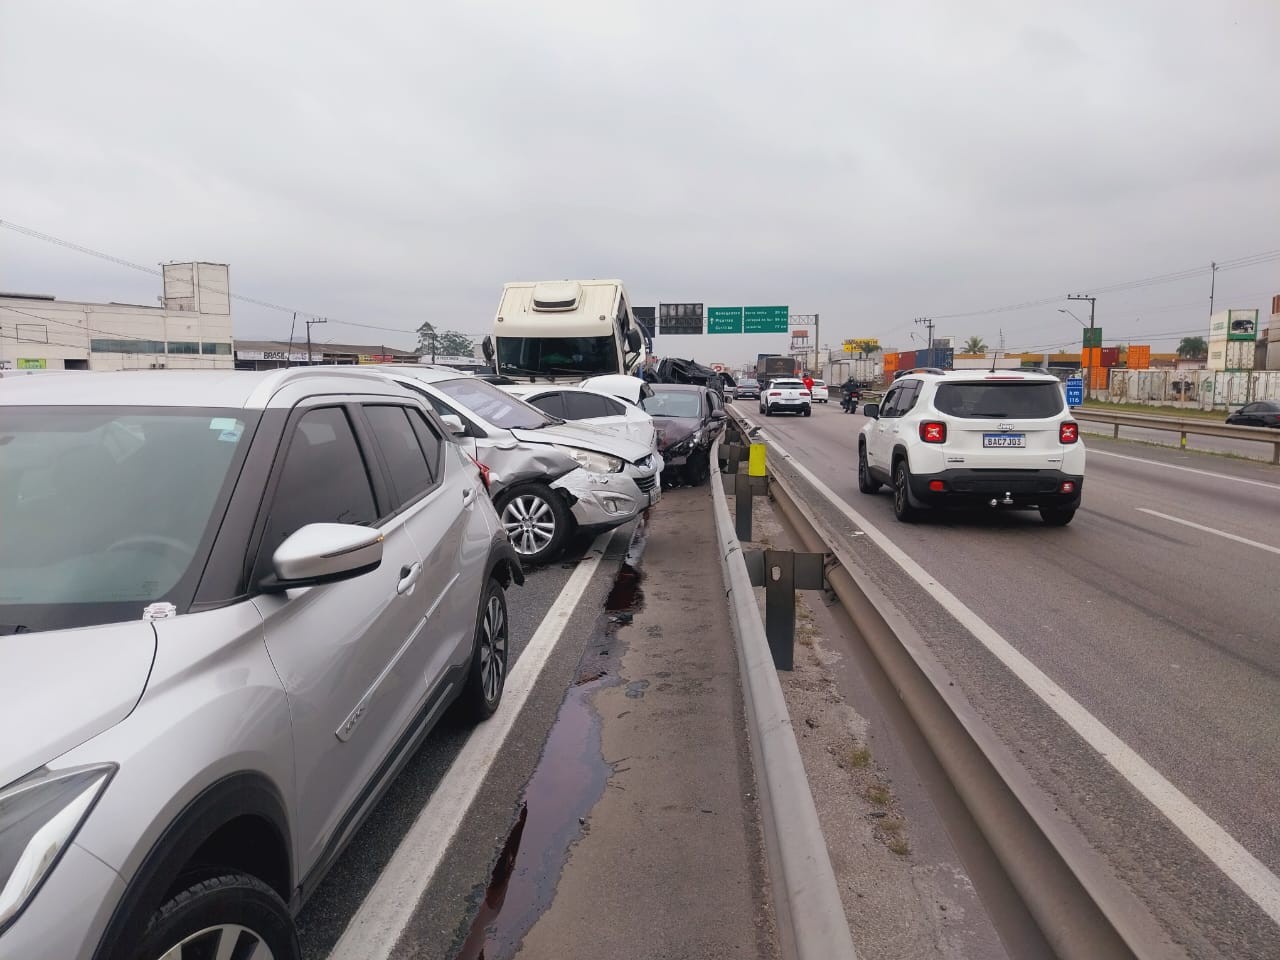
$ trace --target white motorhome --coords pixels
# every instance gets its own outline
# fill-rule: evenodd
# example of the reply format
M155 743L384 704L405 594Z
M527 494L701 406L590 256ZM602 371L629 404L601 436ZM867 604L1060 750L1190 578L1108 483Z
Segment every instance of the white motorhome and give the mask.
M497 373L514 378L571 380L606 374L637 374L647 357L642 332L632 313L626 292L621 280L564 281L516 282L505 284L490 338L486 336L483 351Z

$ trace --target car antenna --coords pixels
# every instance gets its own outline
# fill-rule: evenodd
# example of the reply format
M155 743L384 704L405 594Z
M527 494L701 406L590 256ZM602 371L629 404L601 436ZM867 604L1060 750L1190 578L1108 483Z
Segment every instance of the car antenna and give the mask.
M996 369L996 364L999 357L999 350L992 350L992 364L990 369L990 373L994 373ZM1000 333L1000 340L1003 344L1003 332L1001 328Z

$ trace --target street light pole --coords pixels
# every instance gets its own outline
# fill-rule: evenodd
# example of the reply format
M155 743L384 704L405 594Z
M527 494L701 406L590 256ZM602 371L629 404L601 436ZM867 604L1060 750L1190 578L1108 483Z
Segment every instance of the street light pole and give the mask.
M932 318L922 317L914 320L915 324L922 324L926 325L928 333L928 360L925 366L932 366L934 358L933 348L934 336L934 321Z

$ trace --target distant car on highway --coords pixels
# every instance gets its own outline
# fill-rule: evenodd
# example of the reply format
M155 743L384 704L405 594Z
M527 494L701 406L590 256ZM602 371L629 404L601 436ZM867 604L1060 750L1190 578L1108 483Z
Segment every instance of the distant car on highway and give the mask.
M509 639L505 587L524 578L474 463L419 398L384 380L363 374L297 368L265 372L147 371L4 379L0 386L3 421L0 463L0 804L0 957L55 960L301 957L293 917L451 701L478 720L493 714L504 691Z
M557 555L573 533L611 529L627 522L661 498L659 475L663 464L650 446L619 436L616 430L554 417L480 378L429 365L391 364L366 367L422 395L487 473L494 504L519 556L528 563L546 563Z
M761 386L757 380L744 378L737 381L737 383L734 393L734 399L759 399Z
M1070 523L1081 501L1086 452L1058 379L1046 374L1003 371L997 373L912 371L895 382L879 404L865 403L864 414L869 418L858 439L858 480L860 492L874 495L884 483L892 486L895 517L904 522L915 521L927 507L975 506L1036 508L1047 525L1062 526Z
M664 461L663 482L669 484L681 479L691 487L704 483L710 477L710 451L728 416L717 393L707 388L693 385L653 384L653 395L643 401L643 409L652 416L659 433L659 445Z
M806 416L811 416L811 393L800 379L783 378L769 381L761 391L758 411L768 417L780 412L786 412Z
M1280 428L1280 401L1266 400L1246 404L1241 409L1230 414L1226 419L1226 424Z
M811 392L811 398L813 403L828 403L829 399L829 392L827 384L822 380L815 379L812 383Z

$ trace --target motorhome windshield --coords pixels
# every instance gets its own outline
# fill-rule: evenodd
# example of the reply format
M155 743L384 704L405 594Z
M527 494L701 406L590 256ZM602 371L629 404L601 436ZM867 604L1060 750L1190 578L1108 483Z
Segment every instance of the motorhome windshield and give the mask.
M584 376L621 373L614 339L609 336L596 337L500 337L497 341L497 360L499 373L516 376Z

